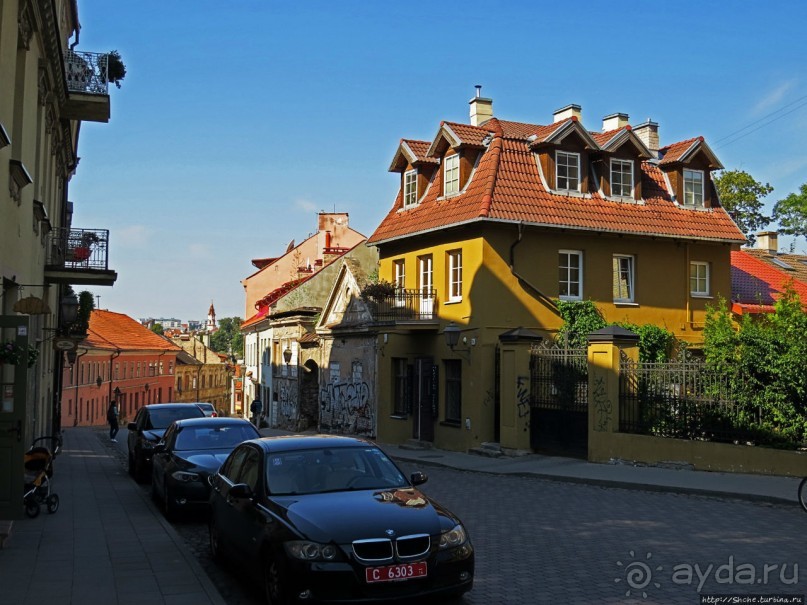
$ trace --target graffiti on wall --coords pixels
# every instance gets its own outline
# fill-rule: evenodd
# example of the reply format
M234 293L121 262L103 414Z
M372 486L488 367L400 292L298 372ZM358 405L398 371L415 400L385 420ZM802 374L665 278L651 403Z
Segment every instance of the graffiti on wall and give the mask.
M320 418L321 430L336 433L357 435L371 437L375 437L375 416L371 399L369 385L365 382L351 380L343 382L335 382L324 385L320 391Z
M528 376L517 376L516 395L517 410L519 419L523 419L523 430L528 432L530 424L529 416L530 412L530 403L529 380Z
M298 396L295 384L288 380L279 380L277 385L278 401L279 423L283 428L296 425L299 414L299 409Z
M612 404L608 397L605 380L604 376L600 374L594 378L593 395L593 400L596 416L594 431L604 432L609 430L611 423Z

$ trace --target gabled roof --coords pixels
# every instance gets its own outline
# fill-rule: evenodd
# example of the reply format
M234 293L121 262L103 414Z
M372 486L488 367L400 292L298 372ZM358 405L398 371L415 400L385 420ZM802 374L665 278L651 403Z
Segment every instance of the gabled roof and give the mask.
M709 161L710 168L717 170L724 168L711 149L706 143L703 137L698 137L672 144L659 149L659 166L665 166L677 163L687 163L699 152L704 153Z
M92 310L90 317L88 335L79 346L86 348L127 351L179 351L180 348L165 338L153 332L139 322L126 315L105 310Z
M486 147L486 139L492 133L485 127L480 127L464 124L449 122L442 122L437 134L434 139L427 152L428 156L433 157L438 154L443 150L445 145L454 148L458 148L462 146L482 148Z
M617 129L600 133L592 133L592 136L602 150L607 151L615 151L627 143L632 144L638 152L639 156L646 160L655 157L637 135L632 130L628 124L627 126Z
M390 172L399 172L405 169L406 165L431 164L438 164L440 159L426 155L431 144L426 141L407 139L401 139L400 143L389 169Z
M478 162L472 178L461 193L448 199L439 198L443 176L441 171L435 171L431 184L419 204L404 211L400 189L391 210L368 240L369 244L377 244L458 225L482 221L501 221L553 228L572 229L597 233L608 233L695 240L717 241L736 244L745 243L746 239L722 207L696 211L675 204L668 193L662 171L655 164L648 161L642 162L640 169L643 203L625 203L596 196L586 197L561 194L545 189L531 145L540 140L553 140L562 134L558 129L561 124L575 122L571 119L547 126L504 121L493 118L485 122L484 128L469 127L477 131L490 132L491 140ZM588 135L595 144L594 135Z
M764 250L750 249L731 252L732 299L733 309L738 314L757 312L772 312L774 304L790 284L796 292L807 307L807 282L799 275L777 267L772 263L772 259L782 257ZM787 255L795 258L792 263L795 267L800 255ZM807 258L802 256L802 261Z
M541 127L539 132L534 134L528 139L534 147L540 144L554 144L562 142L570 134L575 133L582 139L588 148L595 149L599 149L599 145L593 137L591 133L584 128L575 116L561 121L552 125L556 128Z

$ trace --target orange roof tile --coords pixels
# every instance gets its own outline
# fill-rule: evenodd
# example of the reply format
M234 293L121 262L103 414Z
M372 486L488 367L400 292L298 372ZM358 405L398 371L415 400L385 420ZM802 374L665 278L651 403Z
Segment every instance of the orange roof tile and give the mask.
M436 158L428 157L427 153L430 146L430 143L426 141L406 139L402 139L402 143L405 143L416 157L417 161L424 162L435 163L438 161Z
M704 212L684 208L674 203L668 193L662 172L654 163L644 161L641 165L642 190L644 203L627 203L607 200L595 195L590 197L577 197L558 194L544 189L530 145L532 134L540 141L549 137L567 121L544 126L505 121L491 118L483 128L469 127L474 132L491 132L493 138L479 161L473 177L461 194L445 199L437 199L442 187L442 171L437 171L425 196L417 206L403 211L400 190L390 211L367 242L379 243L477 220L524 222L532 225L590 231L743 243L746 239L723 208L717 207Z
M659 154L661 158L659 161L659 165L670 164L677 161L690 149L694 146L703 141L703 136L694 138L674 143L666 146L659 149Z
M111 312L106 310L93 310L90 317L88 335L82 342L81 347L115 350L141 350L180 351L179 347L167 339L155 333L135 320L123 314Z
M774 255L762 250L740 250L731 252L732 300L742 305L759 305L770 308L781 295L790 283L807 308L807 284L785 270L781 269L769 264L764 257ZM760 311L769 311L764 308Z

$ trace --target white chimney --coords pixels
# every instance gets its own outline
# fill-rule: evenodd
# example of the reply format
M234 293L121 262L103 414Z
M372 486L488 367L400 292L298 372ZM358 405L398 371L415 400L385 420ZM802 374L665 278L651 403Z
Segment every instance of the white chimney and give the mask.
M474 126L480 126L493 117L492 103L493 103L492 99L481 97L481 85L475 85L476 91L475 97L469 101L470 107L470 123Z
M658 157L659 144L658 123L654 122L648 118L647 121L637 126L634 126L632 130L636 135L654 156Z
M559 122L571 118L576 118L577 121L581 121L581 115L582 111L580 106L576 104L571 104L556 110L553 114L553 122Z
M603 118L603 122L602 131L605 132L623 128L629 124L629 115L624 113L613 113Z
M778 233L775 231L764 231L756 234L756 244L758 249L768 250L772 254L776 254L778 251Z

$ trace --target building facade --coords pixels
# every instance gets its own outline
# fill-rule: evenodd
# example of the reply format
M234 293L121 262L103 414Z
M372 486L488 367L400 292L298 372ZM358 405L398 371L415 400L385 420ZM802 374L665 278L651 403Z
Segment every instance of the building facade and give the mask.
M170 340L183 350L178 356L175 379L175 401L180 402L211 402L220 413L229 412L231 397L230 391L231 385L230 377L233 372L225 357L215 352L195 336L184 334Z

